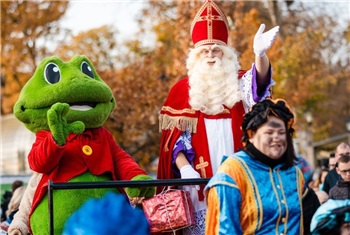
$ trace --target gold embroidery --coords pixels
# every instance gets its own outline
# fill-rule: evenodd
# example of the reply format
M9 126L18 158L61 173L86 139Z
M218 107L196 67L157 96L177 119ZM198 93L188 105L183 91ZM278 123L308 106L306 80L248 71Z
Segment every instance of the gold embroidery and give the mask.
M229 30L229 25L227 19L222 11L215 3L208 1L202 5L200 9L197 13L192 23L191 22L191 27L190 31L192 35L193 33L194 27L198 21L205 21L209 19L210 21L212 20L216 20L223 21L225 24L228 32ZM202 15L205 10L206 10L210 11L207 16L202 16ZM212 8L214 8L218 14L219 15L213 15L212 12ZM208 30L212 31L212 25ZM212 42L212 40L207 40L208 42ZM223 42L218 40L220 43L221 45ZM198 47L198 45L195 45L195 47ZM208 38L211 39L212 39L212 37ZM212 33L209 34L212 35Z
M206 178L206 175L205 168L210 165L209 164L206 160L205 162L204 159L201 155L199 158L199 162L201 162L195 166L196 169L201 171L201 176L202 178Z
M192 109L187 108L180 110L174 109L169 106L164 106L160 109L163 111L165 111L175 114L184 114L186 113L191 114L195 114L196 111Z
M167 152L169 151L169 145L170 139L173 134L173 130L171 130L171 132L167 139L164 147L164 151Z
M165 114L161 114L160 116L159 114L159 131L166 130L172 130L175 128L179 129L181 131L188 131L192 133L196 133L198 120L197 118L193 118L182 116L177 117L171 116Z

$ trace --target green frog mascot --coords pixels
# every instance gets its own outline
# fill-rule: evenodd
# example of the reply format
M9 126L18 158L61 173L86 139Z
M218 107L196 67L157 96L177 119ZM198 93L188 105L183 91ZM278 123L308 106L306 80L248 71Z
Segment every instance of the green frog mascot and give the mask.
M14 107L14 114L30 131L36 134L36 139L28 156L29 165L34 173L28 185L21 207L9 229L9 234L25 234L29 233L42 235L49 233L48 206L47 188L49 179L55 182L90 182L124 180L146 180L153 179L144 172L133 159L133 158L117 145L111 133L102 126L117 104L111 90L107 84L100 78L89 59L84 56L76 56L68 62L63 62L59 57L50 57L43 60L37 68L33 76L24 86ZM64 224L68 217L90 198L101 198L110 190L126 193L129 198L147 198L153 196L156 188L148 186L137 188L115 189L94 189L54 190L54 234L62 234ZM16 226L20 220L26 221L27 227ZM106 210L113 210L113 208L106 208Z

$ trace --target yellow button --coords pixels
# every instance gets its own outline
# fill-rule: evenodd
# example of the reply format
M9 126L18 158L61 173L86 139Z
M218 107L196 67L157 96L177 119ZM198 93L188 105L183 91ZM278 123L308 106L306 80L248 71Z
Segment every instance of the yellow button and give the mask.
M82 148L83 153L86 155L91 155L92 153L92 148L90 146L86 145L85 144Z
M284 218L282 218L282 222L285 223L286 221L286 219Z

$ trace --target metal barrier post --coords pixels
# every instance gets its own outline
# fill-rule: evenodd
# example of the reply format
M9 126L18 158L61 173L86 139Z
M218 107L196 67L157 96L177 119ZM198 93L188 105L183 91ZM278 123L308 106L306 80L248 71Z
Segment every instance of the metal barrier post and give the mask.
M52 186L53 184L52 180L49 180L48 185L48 199L49 217L49 224L50 228L49 229L49 233L53 235L54 233L54 221L53 216L54 218L53 201L53 191L54 187Z

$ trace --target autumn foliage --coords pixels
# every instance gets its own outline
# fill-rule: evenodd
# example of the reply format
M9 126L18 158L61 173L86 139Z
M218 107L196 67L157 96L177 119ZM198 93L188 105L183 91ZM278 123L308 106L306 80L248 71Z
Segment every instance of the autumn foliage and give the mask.
M158 113L171 86L186 75L185 62L189 48L192 46L190 34L190 24L202 1L149 1L139 16L139 33L132 39L122 42L118 41L118 30L109 25L103 26L73 35L67 30L60 27L58 23L70 4L65 1L13 1L1 2L1 113L7 114L12 112L12 107L18 96L20 89L32 75L38 61L47 56L55 54L66 60L77 54L84 54L90 58L100 75L111 87L117 101L117 107L105 124L115 137L119 145L136 158L140 165L146 168L158 155L160 134L158 128ZM322 8L321 3L285 1L217 1L218 5L223 9L230 23L230 43L240 54L241 68L249 69L254 59L252 44L255 34L261 23L265 23L267 30L279 24L281 28L278 38L267 54L273 67L273 77L276 83L273 89L274 97L284 98L294 107L297 114L297 128L303 128L305 123L303 113L308 110L314 114L315 140L320 139L344 132L344 120L350 109L350 76L349 41L350 21L339 24L337 14L326 14L325 9L332 7L336 10L339 6L328 4ZM51 50L53 41L57 45ZM63 35L59 40L56 35Z

